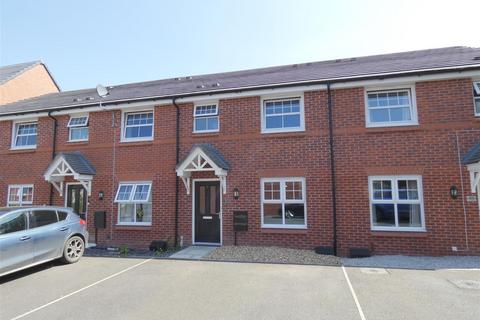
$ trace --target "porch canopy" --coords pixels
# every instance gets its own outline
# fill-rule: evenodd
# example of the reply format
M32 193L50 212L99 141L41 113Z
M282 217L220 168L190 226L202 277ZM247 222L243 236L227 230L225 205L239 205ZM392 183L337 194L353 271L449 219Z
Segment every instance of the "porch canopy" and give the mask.
M470 174L470 185L472 193L480 193L480 183L479 185L480 179L480 142L479 142L469 150L462 160L462 163L467 166L467 168Z
M228 171L230 168L229 164L220 152L210 144L204 143L194 145L185 159L177 165L176 170L177 176L181 178L186 188L187 194L190 194L190 180L192 172L199 172L212 171L219 178L221 187L224 195L226 192L226 178Z
M85 157L79 152L61 152L63 153L58 153L49 166L44 175L45 180L51 183L59 193L61 197L63 194L65 177L70 176L74 179L82 184L87 191L89 197L91 194L91 185L93 177L96 173L95 169Z

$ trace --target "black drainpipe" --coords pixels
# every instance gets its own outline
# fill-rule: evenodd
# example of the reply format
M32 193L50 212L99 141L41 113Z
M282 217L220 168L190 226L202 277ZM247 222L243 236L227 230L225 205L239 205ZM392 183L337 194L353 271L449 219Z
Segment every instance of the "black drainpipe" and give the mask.
M329 81L327 84L328 106L328 112L329 134L330 160L331 180L332 205L333 221L333 252L336 257L337 255L337 224L336 191L335 163L334 152L334 148L333 125L333 109L331 91L331 84Z
M172 102L176 109L176 162L175 160L176 166L179 162L180 150L180 110L178 105L176 102L177 97L172 98ZM179 209L179 179L175 172L176 183L175 184L175 224L174 245L177 246L178 244L178 231Z
M51 111L48 112L48 117L52 119L54 122L53 134L52 151L52 161L55 157L56 149L56 142L57 124L57 120L55 117L51 116ZM54 204L53 203L53 186L54 185L50 184L49 204L50 205Z

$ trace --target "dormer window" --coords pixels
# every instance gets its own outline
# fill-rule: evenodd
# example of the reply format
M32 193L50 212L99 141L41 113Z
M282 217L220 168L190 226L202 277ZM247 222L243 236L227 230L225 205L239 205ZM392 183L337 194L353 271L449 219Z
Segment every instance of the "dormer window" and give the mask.
M84 141L88 141L89 135L88 121L89 119L88 115L84 115L82 116L72 116L69 121L67 126L69 129L69 141L71 142Z

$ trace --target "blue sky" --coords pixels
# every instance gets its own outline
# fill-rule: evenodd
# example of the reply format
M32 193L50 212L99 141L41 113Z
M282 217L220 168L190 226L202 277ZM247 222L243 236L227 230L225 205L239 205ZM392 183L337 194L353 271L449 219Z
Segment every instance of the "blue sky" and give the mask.
M99 83L110 85L190 75L228 71L311 61L458 45L480 47L479 15L480 1L420 1L388 1L258 0L151 1L103 0L62 1L46 0L0 0L0 66L39 59L45 62L64 91L92 87Z

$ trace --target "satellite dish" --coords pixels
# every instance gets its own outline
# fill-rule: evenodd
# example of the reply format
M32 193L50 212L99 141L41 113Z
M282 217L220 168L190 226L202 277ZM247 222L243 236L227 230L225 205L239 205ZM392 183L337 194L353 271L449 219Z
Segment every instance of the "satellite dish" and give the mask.
M104 97L108 95L109 95L109 93L108 89L104 86L100 84L98 84L96 88L97 92L100 97Z

